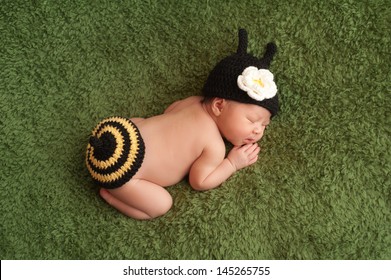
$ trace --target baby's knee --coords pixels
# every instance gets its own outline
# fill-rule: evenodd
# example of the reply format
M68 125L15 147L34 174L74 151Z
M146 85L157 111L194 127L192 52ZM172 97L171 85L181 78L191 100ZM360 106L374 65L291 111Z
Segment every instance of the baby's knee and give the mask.
M150 218L154 218L165 215L171 208L173 204L173 200L170 194L168 192L167 194L161 197L160 196L159 203L156 203L155 205L149 214L152 217Z

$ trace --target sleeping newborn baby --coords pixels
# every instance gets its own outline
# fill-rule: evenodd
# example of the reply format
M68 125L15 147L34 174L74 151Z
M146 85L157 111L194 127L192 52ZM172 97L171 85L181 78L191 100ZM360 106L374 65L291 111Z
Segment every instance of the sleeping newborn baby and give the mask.
M193 96L176 102L169 106L163 114L147 118L133 118L113 117L102 120L93 131L87 149L86 163L93 180L101 186L100 194L106 202L124 214L136 219L151 219L165 214L172 207L172 198L165 188L181 181L185 176L189 174L189 183L195 190L207 190L217 187L235 172L256 162L260 149L257 143L262 137L267 126L278 110L277 89L272 72L267 70L277 47L272 43L267 44L265 55L259 59L247 53L247 32L243 29L239 29L239 44L237 52L219 62L209 75L203 89L203 96ZM235 145L225 157L226 151L224 139Z

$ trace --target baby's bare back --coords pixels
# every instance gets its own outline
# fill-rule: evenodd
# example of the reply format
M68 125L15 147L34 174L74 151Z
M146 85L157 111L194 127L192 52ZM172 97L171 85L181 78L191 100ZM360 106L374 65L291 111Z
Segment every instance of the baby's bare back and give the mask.
M217 145L221 143L221 136L213 121L203 108L200 102L195 102L186 107L178 106L169 112L140 121L136 123L145 142L145 156L144 161L140 169L134 178L143 179L152 182L161 186L169 186L178 183L188 174L191 167L195 160L200 156L206 145L213 145L215 140Z

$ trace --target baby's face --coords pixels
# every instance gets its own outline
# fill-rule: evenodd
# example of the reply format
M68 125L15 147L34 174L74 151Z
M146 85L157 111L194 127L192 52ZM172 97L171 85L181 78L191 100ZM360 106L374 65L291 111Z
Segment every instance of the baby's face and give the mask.
M270 122L271 114L267 109L253 104L245 104L233 101L227 101L226 105L219 118L219 129L224 137L235 146L241 146L246 144L255 143L261 139L267 126Z

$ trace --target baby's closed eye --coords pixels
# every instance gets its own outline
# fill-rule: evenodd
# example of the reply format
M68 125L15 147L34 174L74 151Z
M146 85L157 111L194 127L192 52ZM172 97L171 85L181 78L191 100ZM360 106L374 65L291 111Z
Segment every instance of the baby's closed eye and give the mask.
M259 120L255 118L247 117L247 120L252 123L256 123L260 121Z

